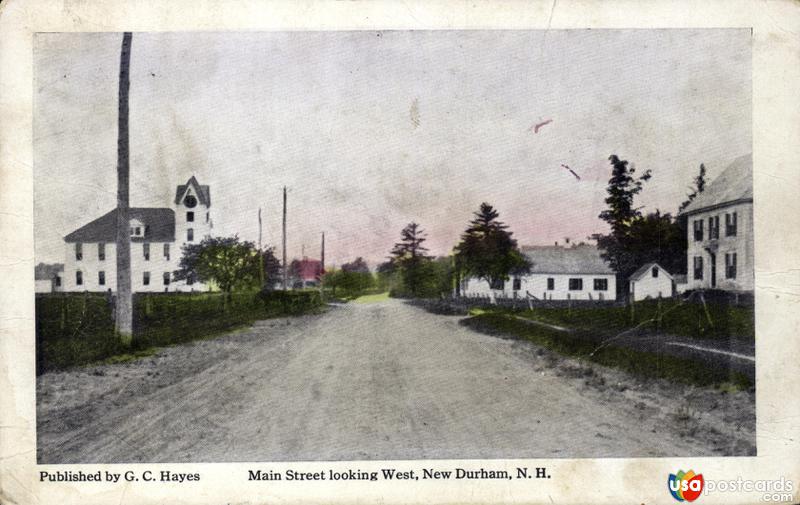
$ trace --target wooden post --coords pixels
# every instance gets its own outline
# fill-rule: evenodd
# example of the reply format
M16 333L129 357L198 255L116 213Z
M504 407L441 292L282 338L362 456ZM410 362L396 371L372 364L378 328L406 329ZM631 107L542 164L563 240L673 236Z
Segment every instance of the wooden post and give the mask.
M283 270L282 273L282 286L284 291L288 290L287 289L287 267L286 260L287 262L286 253L286 225L287 203L287 190L285 185L283 188L283 202L282 225L282 266Z
M132 317L133 313L132 300L130 243L129 194L129 96L130 80L129 71L132 33L124 32L121 50L118 107L118 115L117 208L116 237L116 278L117 297L115 308L115 330L124 345L130 345L132 338Z

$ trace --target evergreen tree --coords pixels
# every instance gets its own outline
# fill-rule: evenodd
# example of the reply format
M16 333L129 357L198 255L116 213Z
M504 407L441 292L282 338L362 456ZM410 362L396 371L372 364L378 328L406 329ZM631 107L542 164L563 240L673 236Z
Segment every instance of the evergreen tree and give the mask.
M422 245L426 240L425 233L416 222L412 222L405 227L401 232L401 238L400 242L396 243L391 251L392 261L396 267L400 270L404 285L412 296L419 296L424 274L424 264L432 259L426 254L428 249Z

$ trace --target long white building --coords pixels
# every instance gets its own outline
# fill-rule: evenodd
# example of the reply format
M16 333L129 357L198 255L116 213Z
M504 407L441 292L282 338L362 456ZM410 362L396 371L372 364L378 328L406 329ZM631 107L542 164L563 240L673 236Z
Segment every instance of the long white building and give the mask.
M174 199L169 207L159 208L130 208L131 267L132 287L133 292L196 291L206 290L205 286L197 282L175 281L172 273L178 269L183 244L198 242L210 234L213 224L210 213L211 200L209 185L200 185L193 175L186 184L178 185ZM63 291L116 291L116 233L117 211L114 209L65 236L65 257L62 286Z
M514 276L508 281L491 287L486 280L470 278L462 282L462 295L469 297L491 297L524 298L530 295L539 299L556 300L616 300L616 274L600 256L600 252L595 245L580 244L571 246L528 246L520 248L532 264L530 273L522 276Z

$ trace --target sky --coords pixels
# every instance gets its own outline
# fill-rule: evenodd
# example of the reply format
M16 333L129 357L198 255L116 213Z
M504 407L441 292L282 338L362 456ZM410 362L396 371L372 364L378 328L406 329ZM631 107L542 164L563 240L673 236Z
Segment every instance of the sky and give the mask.
M384 260L406 224L414 220L427 232L427 246L434 255L448 255L482 201L492 204L522 246L581 240L608 229L597 216L603 209L611 153L654 175L635 202L646 211L676 212L702 162L713 180L734 158L752 151L751 35L749 29L657 30L231 32L133 33L130 100L131 206L170 207L176 187L193 175L211 188L214 233L258 241L258 208L263 208L263 243L281 248L281 187L288 186L288 257L319 257L320 232L326 233L326 263L337 265L361 255L373 265ZM64 236L116 206L117 100L121 33L38 33L34 45L34 222L36 262L64 262ZM572 167L579 180L560 165ZM534 125L550 120L535 133Z

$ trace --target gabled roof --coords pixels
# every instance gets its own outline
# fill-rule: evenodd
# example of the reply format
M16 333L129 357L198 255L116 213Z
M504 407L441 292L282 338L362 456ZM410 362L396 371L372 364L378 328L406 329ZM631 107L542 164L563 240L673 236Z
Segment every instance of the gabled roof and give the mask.
M208 185L200 185L194 175L189 178L186 184L177 186L175 200L174 202L176 205L181 203L181 200L189 187L192 186L197 194L198 202L210 208L210 190Z
M129 208L129 218L141 221L145 226L145 232L143 237L131 237L131 241L138 242L150 241L159 242L170 242L175 240L175 215L173 210L168 208ZM106 242L113 243L116 239L117 209L115 209L74 231L64 238L65 242Z
M566 274L614 274L614 272L600 255L600 250L594 245L583 244L570 247L554 246L524 246L519 249L531 261L531 273Z
M657 267L661 270L659 271L673 280L673 276L665 269L661 266L655 262L650 262L643 265L632 274L629 276L629 280L639 280L644 276L649 273L652 267Z
M753 202L753 182L752 153L735 159L718 177L683 210L682 214L687 215L737 202Z

